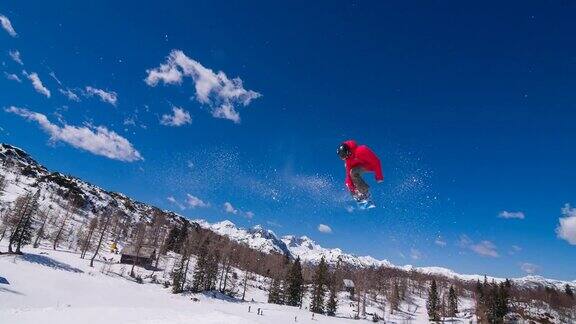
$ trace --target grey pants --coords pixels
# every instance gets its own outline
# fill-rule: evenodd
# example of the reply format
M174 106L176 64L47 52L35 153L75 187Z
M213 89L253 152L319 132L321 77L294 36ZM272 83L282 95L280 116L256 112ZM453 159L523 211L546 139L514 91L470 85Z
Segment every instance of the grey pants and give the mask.
M356 189L355 198L360 199L358 200L367 199L369 196L369 186L364 180L361 175L367 171L362 167L355 167L350 170L350 175Z

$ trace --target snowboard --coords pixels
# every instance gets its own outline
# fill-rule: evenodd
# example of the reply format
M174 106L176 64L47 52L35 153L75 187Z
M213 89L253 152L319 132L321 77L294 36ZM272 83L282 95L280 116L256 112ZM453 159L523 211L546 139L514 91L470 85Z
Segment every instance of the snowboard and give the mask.
M357 201L357 203L358 209L362 210L366 210L376 208L376 206L372 200L371 199L367 199L365 200Z

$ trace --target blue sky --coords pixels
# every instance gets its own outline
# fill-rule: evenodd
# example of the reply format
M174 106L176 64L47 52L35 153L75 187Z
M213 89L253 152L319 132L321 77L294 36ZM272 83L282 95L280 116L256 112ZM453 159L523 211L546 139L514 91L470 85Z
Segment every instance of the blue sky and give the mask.
M471 4L458 2L366 3L343 1L274 3L263 1L250 2L180 1L165 3L142 2L136 7L111 1L92 3L64 1L59 4L8 2L1 6L0 61L3 75L0 79L0 140L22 147L49 168L74 175L98 185L191 217L217 221L229 219L242 226L262 224L280 234L308 235L323 245L404 264L446 266L459 272L511 276L535 273L561 279L576 280L572 263L576 255L576 211L564 204L575 203L576 76L575 5L566 3L501 2ZM351 137L377 151L384 166L385 182L378 185L369 177L378 208L368 211L349 210L354 206L344 189L344 168L334 153L338 143Z

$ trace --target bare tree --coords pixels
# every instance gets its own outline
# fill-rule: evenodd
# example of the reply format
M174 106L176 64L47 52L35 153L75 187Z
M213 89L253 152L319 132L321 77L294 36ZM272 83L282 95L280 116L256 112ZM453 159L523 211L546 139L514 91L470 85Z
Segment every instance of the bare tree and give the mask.
M158 210L154 210L152 222L149 230L147 234L147 241L149 246L153 248L157 252L154 267L157 268L160 256L162 251L162 247L164 244L165 238L167 231L167 226L169 223L165 215L162 211Z
M242 301L246 300L245 299L247 288L248 285L253 276L252 272L250 270L252 261L247 254L248 253L243 253L240 257L239 259L243 260L246 262L244 270L243 288L242 295ZM245 250L241 250L241 252L245 252Z
M53 208L52 205L50 205L39 214L41 224L37 232L35 241L34 242L33 247L37 249L45 233L45 226L50 216L50 213Z
M59 242L60 242L63 237L65 229L67 225L68 219L72 216L72 212L73 208L70 202L68 202L65 209L66 209L65 213L59 222L60 224L57 230L54 234L53 241L53 248L55 251L58 247Z
M6 176L4 175L0 175L0 193L2 193L5 189L7 185L7 183Z
M0 229L2 232L2 234L0 234L0 240L1 242L4 238L8 230L9 226L9 210L7 207L0 209Z
M83 259L85 256L87 252L90 247L92 236L98 225L98 217L95 217L90 220L85 236L82 239L81 246L82 244L81 251L81 258Z
M133 262L132 267L130 271L130 275L131 277L135 277L134 270L135 267L141 250L144 245L145 241L146 233L146 224L143 222L136 224L134 231L133 239L132 244L135 251L136 255L133 259Z
M100 235L96 249L94 254L90 261L90 267L93 267L94 261L99 252L100 249L103 241L107 233L109 224L110 224L112 217L112 212L111 207L110 205L106 207L104 212L99 223L100 223Z

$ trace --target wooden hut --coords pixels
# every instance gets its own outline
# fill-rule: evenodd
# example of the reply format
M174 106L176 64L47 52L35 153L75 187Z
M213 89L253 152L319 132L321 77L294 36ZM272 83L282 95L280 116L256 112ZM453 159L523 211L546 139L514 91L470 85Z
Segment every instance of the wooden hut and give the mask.
M141 247L138 249L132 245L126 245L121 252L121 256L120 263L129 264L134 264L145 267L151 267L152 263L156 256L156 252L154 248L150 247Z

